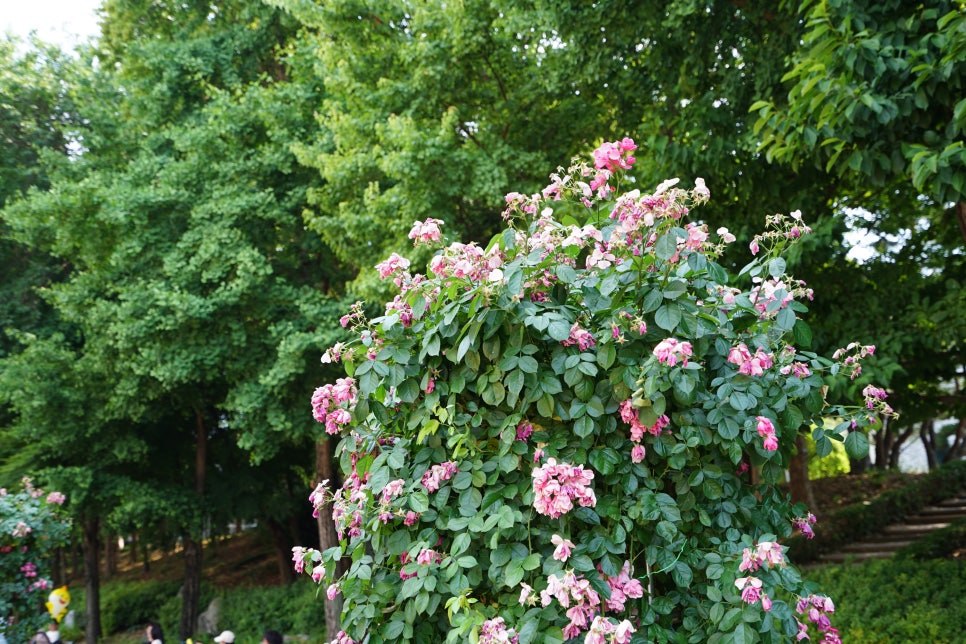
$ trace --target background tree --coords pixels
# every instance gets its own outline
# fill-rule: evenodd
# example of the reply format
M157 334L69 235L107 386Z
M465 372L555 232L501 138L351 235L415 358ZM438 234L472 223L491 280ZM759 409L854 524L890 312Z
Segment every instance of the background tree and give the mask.
M95 396L97 413L83 433L120 428L138 466L117 490L156 489L142 506L95 517L119 527L160 510L183 538L186 562L181 638L191 635L197 614L202 532L214 521L242 511L267 512L259 518L277 520L287 504L244 506L216 474L245 476L243 445L263 462L261 479L292 488L311 466L312 421L289 413L293 399L306 405L312 382L304 380L328 334L316 332L321 319L333 320L325 301L336 295L345 274L336 262L328 261L316 235L305 232L300 217L306 189L317 175L298 168L287 146L312 126L311 109L318 101L316 84L287 81L287 60L298 54L286 44L296 31L280 12L250 3L158 7L116 2L105 5L105 38L97 52L102 62L78 88L82 124L76 134L84 149L71 165L58 165L47 190L37 190L5 209L4 216L19 241L71 263L70 279L45 293L57 313L76 330L79 343L69 377L87 383L111 383ZM55 440L60 435L49 421L35 429ZM34 465L52 466L55 456Z
M804 2L800 10L807 26L801 44L790 58L785 89L755 104L762 149L768 158L794 168L818 166L845 183L834 204L841 214L851 213L859 226L879 237L876 259L862 267L864 288L847 287L861 299L860 307L880 330L889 365L884 373L896 394L894 403L903 412L900 423L879 432L877 464L895 466L900 439L919 427L932 465L946 445L936 445L934 418L966 416L966 397L962 396L966 334L961 278L965 268L962 250L966 241L966 151L962 145L966 114L963 70L966 59L966 14L961 3L942 1L924 4L839 0L831 2ZM963 426L959 424L954 450L962 448ZM832 326L845 322L836 314ZM830 270L822 276L834 280Z

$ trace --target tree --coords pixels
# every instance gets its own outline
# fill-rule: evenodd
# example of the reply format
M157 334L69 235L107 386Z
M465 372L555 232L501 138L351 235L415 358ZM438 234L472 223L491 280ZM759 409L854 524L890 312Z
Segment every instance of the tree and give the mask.
M784 54L793 51L801 29L793 9L748 7L745 3L615 2L604 8L583 3L509 7L495 2L408 4L363 9L353 2L328 3L324 8L288 0L275 0L317 33L321 77L330 93L320 112L326 137L299 147L299 160L320 170L327 182L311 196L318 209L309 220L343 259L366 268L390 251L404 252L401 242L413 220L439 217L465 238L483 242L498 228L501 204L496 196L512 189L527 193L542 187L544 167L591 148L600 132L643 135L641 163L659 176L704 176L723 198L711 208L747 240L751 235L743 205L752 196L765 210L780 209L791 199L802 209L823 217L835 184L817 180L813 169L775 171L755 149L748 109L764 90L780 82ZM374 273L366 271L360 281L371 288Z
M790 87L786 100L763 101L755 105L763 148L769 158L801 164L818 163L839 174L857 174L875 185L887 184L897 177L911 180L915 190L935 200L941 214L949 202L957 205L947 215L958 222L962 240L966 242L966 172L966 151L961 140L966 123L966 100L962 99L964 82L961 70L966 60L966 15L960 2L942 1L920 6L895 0L887 2L839 0L831 2L803 2L800 10L808 26L801 45L792 58L792 69L784 76Z
M902 437L911 435L918 426L931 455L936 448L928 428L936 416L964 417L966 406L961 387L966 331L960 321L966 316L959 277L966 268L961 250L966 239L966 151L962 143L966 114L962 68L966 58L966 15L960 2L937 2L925 5L905 3L842 0L831 2L804 2L800 10L807 26L800 47L791 55L785 90L755 104L762 149L769 158L792 167L815 165L840 178L846 186L836 205L839 210L865 213L859 224L878 235L877 259L864 267L861 287L845 286L862 299L861 307L884 342L887 369L880 374L896 394L894 404L903 411L903 421L879 432L878 465L895 464Z
M843 258L844 250L834 242L846 229L830 217L836 181L814 167L776 169L758 152L748 108L763 94L780 85L785 56L794 51L803 28L793 7L726 2L675 2L558 3L509 7L495 2L408 4L363 9L353 2L327 3L324 8L290 0L275 0L315 32L321 59L320 73L329 93L320 113L326 136L297 147L300 162L319 169L326 182L310 196L317 209L307 220L342 258L362 269L354 290L374 300L386 295L370 269L377 259L395 251L420 264L427 256L404 246L403 238L414 219L440 218L461 237L483 243L497 229L503 204L496 197L512 189L530 193L543 186L543 167L592 148L596 136L633 134L643 141L639 162L649 176L704 176L720 198L708 207L707 214L747 243L754 233L746 208L753 201L764 211L780 211L790 203L815 219L816 238L791 251L789 258L809 283L821 263Z
M218 479L250 468L244 445L276 482L300 476L311 461L306 445L315 433L311 421L292 419L291 400L303 400L311 389L305 373L316 360L315 347L329 335L317 330L330 313L345 273L300 223L306 188L317 175L298 168L287 146L313 124L310 111L319 98L317 85L287 80L287 59L298 55L297 46L285 50L295 31L280 12L248 3L219 3L215 18L207 18L210 6L172 5L157 23L137 19L143 3L113 2L106 5L106 35L97 52L103 64L74 86L81 103L77 137L85 149L70 165L57 165L48 186L8 205L2 214L18 241L70 264L70 278L46 290L45 297L79 339L65 377L83 384L75 392L97 402L81 431L89 438L120 440L119 454L153 464L134 468L110 459L111 493L158 490L138 504L90 515L89 545L96 558L99 525L151 527L150 516L161 512L184 540L186 556L184 612L180 628L182 639L192 633L198 609L202 529L240 508L277 520L287 504L247 506L238 502L237 489ZM43 446L66 441L60 428L46 419L32 431L45 435ZM37 466L56 466L53 454ZM120 505L91 503L91 509ZM155 92L163 84L174 93Z

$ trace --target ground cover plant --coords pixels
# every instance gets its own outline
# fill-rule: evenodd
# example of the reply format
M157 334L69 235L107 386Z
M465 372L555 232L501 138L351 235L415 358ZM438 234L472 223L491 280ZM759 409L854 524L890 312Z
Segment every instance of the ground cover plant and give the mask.
M953 644L963 641L963 634L966 630L966 564L961 560L917 560L892 558L823 567L808 572L826 591L835 595L836 623L843 641L867 644L890 644L895 641L910 644Z
M339 435L344 481L334 492L323 483L310 496L318 509L330 501L341 545L323 551L295 548L295 566L344 599L343 628L333 641L562 642L781 642L807 636L814 642L837 642L832 602L790 564L780 540L797 529L810 534L815 518L778 489L799 432L811 432L819 455L839 439L854 456L869 450L863 431L890 410L881 389L866 387L864 404L848 407L825 400L824 374L857 376L874 346L850 342L828 359L807 351L811 333L804 319L809 287L787 273L786 249L810 231L799 212L769 215L749 249L751 261L734 276L718 260L735 236L695 217L691 210L711 197L701 178L688 190L669 179L648 192L630 178L635 143L625 138L599 146L592 160L557 169L543 193L506 195L506 230L485 247L457 242L444 246L440 220L417 221L409 234L416 244L439 244L426 275L410 272L410 260L395 254L377 267L400 291L382 316L368 320L360 303L341 320L353 337L328 349L322 361L344 363L346 376L315 391L313 414L329 434ZM839 418L827 429L823 417Z

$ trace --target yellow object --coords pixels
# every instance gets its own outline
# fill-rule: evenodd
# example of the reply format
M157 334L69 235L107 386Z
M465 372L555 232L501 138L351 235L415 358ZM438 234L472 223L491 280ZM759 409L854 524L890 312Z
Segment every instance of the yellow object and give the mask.
M70 595L65 585L61 587L53 590L50 594L46 603L47 610L53 619L59 623L66 614L68 606L70 602Z

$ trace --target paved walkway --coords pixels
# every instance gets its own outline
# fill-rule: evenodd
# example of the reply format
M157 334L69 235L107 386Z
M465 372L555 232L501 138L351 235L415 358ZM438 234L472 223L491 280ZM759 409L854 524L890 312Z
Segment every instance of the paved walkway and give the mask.
M819 556L820 562L839 563L849 560L881 559L890 557L897 551L931 532L945 527L957 520L966 517L966 490L956 496L945 500L933 506L927 506L917 513L906 517L900 522L888 526L875 535L868 537L864 540L847 545L837 551Z

